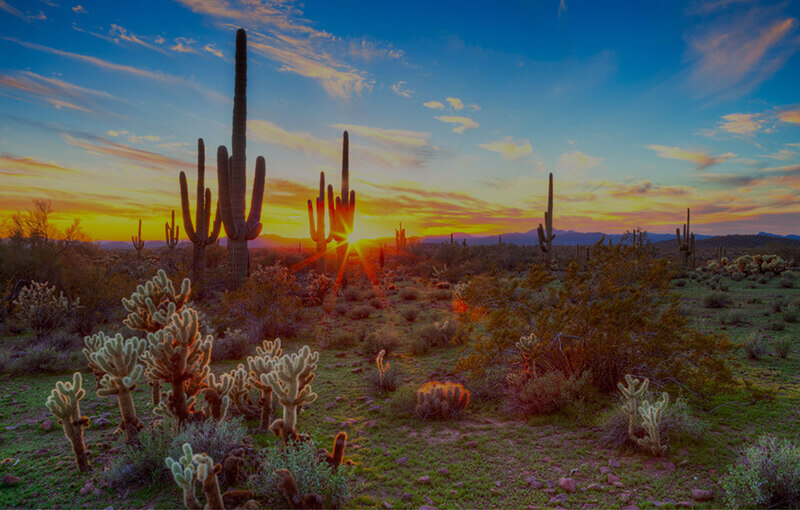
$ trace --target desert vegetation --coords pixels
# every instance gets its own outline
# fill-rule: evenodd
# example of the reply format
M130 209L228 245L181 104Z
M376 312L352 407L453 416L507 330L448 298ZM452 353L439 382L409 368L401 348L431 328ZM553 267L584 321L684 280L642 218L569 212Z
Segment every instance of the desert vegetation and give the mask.
M742 253L731 259L722 247L706 258L687 218L667 248L649 242L641 228L630 230L620 242L568 247L554 245L554 175L550 174L543 222L538 226L538 246L514 245L501 238L493 245L418 242L399 221L393 250L383 241L355 240L356 191L351 189L349 132L343 132L340 196L320 172L319 194L306 202L312 251L248 247L261 234L267 164L257 157L250 201L246 200L247 35L237 31L231 151L220 145L217 152L218 201L205 184L205 141L198 139L195 210L192 214L185 172L176 179L186 243L181 244L173 212L165 227L165 247L148 248L139 224L128 251L113 252L89 242L77 223L62 233L50 226L51 205L37 200L30 211L8 218L0 245L0 377L4 388L0 418L0 507L296 508L565 507L800 507L800 452L795 435L800 423L800 293L798 260L773 253Z

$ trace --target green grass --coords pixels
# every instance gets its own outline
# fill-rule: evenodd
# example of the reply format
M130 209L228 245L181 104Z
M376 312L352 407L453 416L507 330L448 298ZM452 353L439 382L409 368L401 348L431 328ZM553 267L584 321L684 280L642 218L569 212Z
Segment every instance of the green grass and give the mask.
M375 394L367 381L367 372L374 369L371 361L358 354L358 345L336 358L337 350L322 350L314 389L320 397L299 416L299 428L328 449L333 437L349 419L347 456L356 462L357 495L348 507L380 507L385 500L397 508L427 504L442 507L507 507L548 506L552 494L529 488L530 476L546 483L571 475L582 489L593 482L601 485L599 490L570 493L563 505L575 508L587 503L613 508L624 506L619 496L629 491L630 502L642 508L655 507L654 502L688 500L694 488L721 490L717 484L741 449L758 435L769 432L790 438L800 426L800 323L787 323L781 333L767 330L770 321L781 320L779 313L762 314L774 300L800 301L800 289L781 289L776 278L765 284L725 279L733 305L724 310L705 309L701 300L711 290L706 283L687 279L685 287L677 288L695 326L707 331L724 332L736 343L754 330L763 331L769 348L784 334L798 341L787 359L780 359L771 351L762 361L751 361L738 349L731 362L738 377L746 377L758 387L776 392L773 400L754 401L745 389L702 402L695 414L708 425L708 432L699 441L675 440L662 463L648 461L646 455L631 451L619 451L602 446L597 409L572 410L560 415L518 420L504 418L498 403L474 401L460 419L446 422L426 421L391 414L388 404L389 394ZM107 417L113 424L103 429L92 424L85 435L96 469L88 475L79 475L60 427L44 432L39 423L51 419L43 402L56 381L68 375L30 375L16 377L0 376L0 457L13 459L0 467L0 474L13 474L23 481L18 486L0 489L0 507L180 507L180 490L169 480L151 487L111 492L101 488L99 473L122 439L112 431L119 418L115 399L96 397L94 378L85 376L87 394L81 409L89 418ZM429 289L419 283L402 282L398 287L413 286L422 292L418 302L403 302L396 291L387 293L389 304L384 310L375 310L369 319L355 321L340 316L324 318L325 329L370 330L392 325L406 342L428 323L449 319L448 301L428 300ZM417 386L433 371L452 370L459 348L436 348L418 359L401 352L387 360L402 370L401 383ZM135 395L140 417L151 419L149 395L145 384ZM611 487L601 469L609 466L609 459L619 460L621 467L611 469L625 483L622 489ZM724 325L721 314L733 309L741 310L745 319L741 325ZM419 306L419 316L412 324L401 317L398 311L407 306ZM100 488L82 495L79 491L90 479ZM254 434L255 442L267 446L274 440L266 435ZM311 335L286 345L291 351L301 342L315 342ZM215 370L227 370L238 362L215 363ZM416 479L429 475L431 482L423 486ZM22 341L22 336L3 340L7 343ZM719 497L708 506L722 505ZM610 397L605 405L615 405Z

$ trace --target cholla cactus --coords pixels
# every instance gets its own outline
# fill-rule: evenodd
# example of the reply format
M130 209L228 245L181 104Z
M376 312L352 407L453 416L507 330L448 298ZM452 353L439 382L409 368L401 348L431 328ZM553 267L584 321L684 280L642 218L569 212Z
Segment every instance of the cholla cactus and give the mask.
M89 453L86 449L83 439L83 427L89 426L89 418L81 416L79 402L85 396L85 392L82 388L82 377L79 372L75 372L71 383L58 381L46 402L46 406L58 419L63 428L65 436L71 444L78 468L82 472L87 472L91 469L88 460Z
M227 374L232 378L232 387L229 394L231 399L231 413L245 417L248 419L254 418L259 416L260 412L259 408L251 396L251 392L254 388L248 381L249 377L249 373L244 364L240 364Z
M122 322L131 329L147 333L155 332L165 327L175 312L179 312L188 301L191 291L191 281L186 277L182 283L180 292L176 291L174 286L164 270L159 270L154 278L143 285L139 285L129 299L122 299L123 305L130 315Z
M647 389L649 385L649 379L640 380L626 373L625 378L627 385L618 382L618 387L625 398L622 408L629 418L629 426L628 430L630 437L634 437L637 414L640 403L646 395Z
M148 334L149 348L142 358L147 368L146 376L154 382L171 384L172 389L166 393L167 403L161 403L153 410L158 414L169 414L175 416L180 424L203 415L194 410L195 395L207 386L206 381L210 373L209 365L214 338L208 334L204 339L199 332L197 312L190 309L172 315L169 324L162 330Z
M314 371L319 358L319 352L312 353L308 346L303 346L297 354L283 355L276 364L275 369L268 374L260 376L262 383L270 385L279 402L283 408L283 418L275 420L271 427L273 433L281 438L285 446L290 440L295 440L299 437L296 430L297 412L300 405L313 403L318 395L313 392L310 384L315 377Z
M280 469L273 472L278 478L280 487L289 504L289 508L294 509L320 509L324 508L324 500L322 496L314 493L309 493L304 495L300 493L297 483L292 472L287 469Z
M385 349L382 349L378 354L375 361L378 371L379 385L382 389L384 386L384 379L390 367L390 364L384 362L384 358L386 353Z
M458 415L465 409L469 402L470 398L470 392L459 383L449 382L429 381L422 386L417 392L417 399L416 412L418 416L424 419L429 417L436 418L450 418Z
M230 395L233 384L233 380L229 374L223 374L219 377L219 381L213 373L207 378L207 387L202 390L206 406L205 413L206 417L210 417L217 421L222 420L226 415L231 402Z
M73 311L79 306L79 298L71 302L62 292L56 297L56 286L51 286L46 282L37 282L33 281L30 285L23 287L18 296L13 302L17 307L17 315L32 328L37 338L40 338L54 329L62 325Z
M666 450L667 446L666 442L662 443L660 433L660 429L665 412L669 403L669 395L663 392L661 398L657 401L652 403L646 399L639 407L638 410L642 420L642 426L647 434L643 438L633 437L638 445L650 451L657 456L663 456Z
M265 340L261 346L256 348L257 356L251 356L247 358L249 371L247 381L253 387L261 391L261 397L258 402L261 408L260 421L260 428L263 432L269 430L272 412L273 389L268 383L262 381L262 377L272 372L282 353L281 344L281 340L277 338L273 341Z
M182 449L183 455L176 460L170 457L165 458L165 463L171 472L176 483L182 490L184 504L187 508L195 510L203 508L197 498L195 491L195 482L201 482L206 499L205 509L223 510L224 506L217 477L222 468L220 464L216 464L206 453L194 454L190 443L184 443Z
M131 442L135 440L139 430L143 427L137 416L131 392L137 387L135 381L141 377L144 367L139 363L139 359L146 349L146 340L135 338L124 339L122 335L118 333L115 337L108 337L103 334L86 337L87 349L83 349L85 354L91 347L95 350L87 354L91 364L99 368L104 374L99 382L97 392L99 397L116 395L122 418L119 429L125 432L127 441Z

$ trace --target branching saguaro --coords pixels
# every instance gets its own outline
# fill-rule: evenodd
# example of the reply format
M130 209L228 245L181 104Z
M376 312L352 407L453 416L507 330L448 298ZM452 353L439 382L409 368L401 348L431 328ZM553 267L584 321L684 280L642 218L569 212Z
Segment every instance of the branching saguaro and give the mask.
M683 236L681 236L680 228L676 228L676 235L678 247L683 257L684 265L694 267L695 265L695 237L694 233L691 233L690 220L690 209L687 207L687 221L683 226Z
M175 226L175 213L172 209L171 216L171 225L169 222L165 223L165 234L166 244L167 248L171 251L178 245L179 233L180 228Z
M553 175L551 172L549 175L548 198L547 209L544 214L545 223L544 226L540 223L538 227L538 239L539 247L545 259L545 266L550 270L552 262L552 242L556 235L552 233L553 227Z
M246 173L246 130L247 102L246 98L247 78L247 45L246 34L243 29L238 29L236 38L235 69L235 86L231 151L230 160L226 146L219 146L217 156L219 190L220 198L219 203L223 223L228 240L227 246L228 262L228 285L231 290L241 286L248 274L249 262L248 241L256 239L260 234L262 227L260 220L265 182L265 159L260 155L256 161L256 168L249 214L245 219L247 178Z
M347 280L346 267L347 262L345 256L348 249L348 236L353 232L356 197L356 191L349 189L349 132L343 131L343 142L341 184L341 193L339 197L334 197L332 184L328 186L328 198L329 214L332 220L331 225L331 233L334 240L338 242L337 253L340 271L344 270L342 284L346 285ZM345 265L343 269L341 264Z
M406 230L402 226L402 222L399 223L399 228L395 229L396 250L399 252L405 250L407 244L406 237ZM451 235L451 243L452 241L452 233Z
M192 223L187 181L185 174L182 170L179 177L183 222L186 235L193 244L192 281L196 286L202 284L205 266L205 247L217 241L222 221L219 204L217 204L215 219L211 228L211 208L212 200L211 190L205 187L205 149L203 139L198 138L198 153L195 222Z
M142 223L140 218L138 224L138 232L137 236L131 236L132 244L137 253L137 257L141 260L142 253L145 243L141 236L141 227Z
M323 274L326 270L326 266L325 253L327 249L327 244L331 242L334 238L333 226L335 222L335 211L329 201L329 232L327 236L325 234L325 177L324 172L320 172L319 193L313 205L311 198L307 201L310 237L316 244L316 252L318 257L317 264L317 271ZM316 223L314 218L316 213ZM332 197L332 186L331 191Z

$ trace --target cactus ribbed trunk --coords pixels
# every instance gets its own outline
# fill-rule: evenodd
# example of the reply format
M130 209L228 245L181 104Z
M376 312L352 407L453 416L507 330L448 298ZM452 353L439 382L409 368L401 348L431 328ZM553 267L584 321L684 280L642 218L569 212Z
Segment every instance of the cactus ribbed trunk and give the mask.
M238 288L243 284L248 273L248 248L246 239L229 240L227 244L227 249L228 263L231 269L228 274L228 282L229 288L234 289Z
M551 172L549 175L548 198L547 209L544 214L545 220L544 227L540 222L537 232L540 251L542 252L546 268L550 269L552 265L552 242L555 236L552 232L553 226L553 175Z
M269 432L270 428L272 413L273 409L272 404L273 396L271 387L266 390L262 390L262 395L260 401L261 408L260 423L260 429L265 432Z
M122 423L121 428L125 433L127 442L135 442L139 431L143 427L137 416L131 392L129 389L121 389L117 395L119 405L122 417Z

